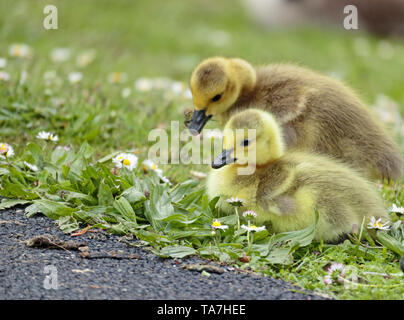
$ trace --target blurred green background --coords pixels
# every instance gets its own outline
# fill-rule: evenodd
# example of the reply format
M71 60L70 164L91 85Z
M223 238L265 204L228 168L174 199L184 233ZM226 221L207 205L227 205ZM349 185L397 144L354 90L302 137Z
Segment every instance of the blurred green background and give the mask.
M2 0L0 4L0 53L9 43L22 42L35 47L37 55L46 52L55 47L68 47L77 50L85 48L94 48L99 52L97 64L92 65L89 69L94 76L103 77L109 70L121 70L127 72L131 78L142 76L167 76L177 79L187 80L191 71L201 59L214 55L236 56L245 58L255 64L264 64L274 62L294 62L327 73L337 74L359 91L369 103L373 101L378 93L384 93L404 105L404 74L404 49L403 42L398 40L385 40L393 46L394 54L387 59L380 55L380 39L362 34L357 31L332 31L322 28L305 28L293 31L277 31L269 32L256 25L244 6L238 0L139 0L135 1L123 0L110 1L106 0L53 0ZM54 4L58 7L59 30L45 30L42 25L44 16L43 9L46 4Z

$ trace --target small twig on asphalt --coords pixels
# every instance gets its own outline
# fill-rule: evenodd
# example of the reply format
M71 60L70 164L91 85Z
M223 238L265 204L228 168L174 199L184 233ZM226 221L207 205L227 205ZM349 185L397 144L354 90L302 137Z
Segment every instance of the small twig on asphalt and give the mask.
M81 242L81 243L73 241L70 240L65 242L52 235L40 235L29 239L23 242L29 247L43 248L54 249L62 249L67 251L70 250L79 250L80 247L86 246L86 244Z
M221 274L225 272L226 270L222 268L213 265L205 264L183 264L182 263L181 268L192 271L199 271L197 272L207 271L213 273Z
M88 226L83 229L77 231L71 234L72 237L77 236L81 236L85 234L90 228L90 225L86 225Z
M104 253L90 254L88 247L83 247L79 249L81 257L87 259L99 259L103 258L120 260L127 259L139 259L140 257L139 255L135 254L119 254L114 251L112 251Z
M7 223L11 224L15 224L20 226L24 226L25 224L22 223L17 221L16 221L0 220L0 224L7 224Z

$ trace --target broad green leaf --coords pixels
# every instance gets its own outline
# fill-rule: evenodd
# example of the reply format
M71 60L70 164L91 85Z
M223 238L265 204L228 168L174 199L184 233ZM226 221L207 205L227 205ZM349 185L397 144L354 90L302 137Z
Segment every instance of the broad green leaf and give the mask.
M99 186L97 197L98 199L98 204L102 206L103 205L110 205L114 202L114 198L110 188L109 187L106 183L102 181Z
M23 205L31 202L32 201L17 199L2 199L0 205L0 210L7 209L13 207L17 205Z
M37 205L35 203L25 208L25 213L28 218L29 218L35 215L36 214L41 212Z
M35 161L36 164L40 167L42 167L43 161L43 152L41 148L35 143L33 142L29 142L27 145L27 149L30 153Z
M394 252L400 256L404 255L404 243L402 243L383 231L378 231L376 236L378 241L386 247Z
M130 188L123 191L121 195L127 199L131 204L133 204L139 201L143 201L146 200L145 194L137 190L137 187L134 186Z
M30 188L25 188L23 185L9 182L7 178L1 182L3 189L0 190L0 195L10 198L17 198L21 199L30 200L37 199L38 195L28 190L26 190Z
M171 205L171 200L167 192L166 188L162 185L156 185L151 191L150 196L150 200L144 203L149 203L149 207L145 206L145 213L146 217L155 229L161 229L165 224L162 220L167 217L174 213L174 208L172 204Z
M299 247L303 247L309 245L312 241L315 235L315 233L316 227L318 222L319 214L317 210L315 210L314 215L315 213L315 218L313 224L306 228L301 230L281 233L274 236L273 239L275 243L291 241L294 243L298 244ZM291 245L294 246L294 244Z
M0 176L7 175L9 175L9 170L6 168L0 168Z
M222 224L229 225L236 225L238 220L238 219L237 215L233 214L235 215L224 216L226 217L221 217L218 219Z
M177 214L173 214L169 216L162 219L160 219L166 222L176 222L180 223L184 225L188 225L193 223L199 219L187 219L189 218L185 215L179 213Z
M165 247L160 251L161 255L166 256L168 256L174 258L183 258L187 256L195 254L197 251L191 247L183 246L177 245L179 246L169 246Z
M191 206L192 205L198 202L204 194L204 190L202 189L195 191L185 196L182 200L177 203L180 204L186 209L189 209Z
M60 202L53 201L45 199L42 199L38 200L34 200L35 207L40 211L36 211L42 213L52 219L57 219L62 216L69 216L73 214L74 212L78 210L78 208L72 208Z
M192 191L195 186L199 183L193 180L188 180L186 181L173 187L169 193L172 200L172 202L178 202L188 194Z
M65 233L70 233L78 229L79 229L79 225L75 218L74 218L70 216L62 216L64 217L60 217L57 221L57 223L60 229Z
M131 205L126 198L122 197L120 197L120 198L114 201L113 206L124 218L125 220L130 221L137 223L136 216L136 215Z
M55 164L59 164L67 157L68 153L63 147L58 147L54 149L51 155L51 161Z
M268 262L272 264L291 264L293 261L293 257L291 253L290 252L290 248L274 248L265 259Z

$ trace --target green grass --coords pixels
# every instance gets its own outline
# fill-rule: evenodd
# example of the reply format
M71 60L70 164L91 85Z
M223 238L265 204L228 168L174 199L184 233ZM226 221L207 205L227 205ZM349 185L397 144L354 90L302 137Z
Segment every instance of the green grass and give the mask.
M380 55L381 39L350 32L310 29L268 32L254 25L241 6L232 0L212 1L156 1L95 0L91 1L54 1L59 13L59 30L45 30L42 26L44 1L7 0L0 3L0 57L6 57L9 45L24 42L33 48L33 59L9 58L5 69L11 76L10 82L0 82L0 142L7 142L15 148L16 157L0 164L1 194L31 205L27 211L29 215L40 211L58 221L63 231L70 232L88 223L119 234L132 233L151 246L158 255L177 257L194 253L291 281L307 289L313 289L339 299L404 299L403 277L398 264L398 254L379 243L371 244L353 239L336 246L309 242L312 233L308 229L303 240L295 234L294 242L288 242L264 232L257 235L249 253L250 263L239 261L246 249L246 233L233 234L235 227L235 216L220 218L231 227L222 234L219 251L210 232L210 221L219 214L212 203L208 204L202 183L189 183L191 169L207 171L207 165L168 165L161 167L173 183L174 189L160 183L157 177L137 170L136 174L122 171L116 176L110 173L111 162L98 160L117 151L136 150L140 159L146 159L149 146L148 135L152 128L170 126L170 121L178 120L183 130L184 111L192 107L192 101L176 96L167 96L164 91L139 92L134 89L134 81L140 77L166 77L186 83L192 70L200 60L213 55L239 56L257 64L273 62L294 62L325 73L338 74L370 104L374 103L379 94L384 94L400 104L403 116L404 94L404 43L399 40L383 40L392 46L394 55L387 59ZM347 288L341 285L325 286L323 279L327 267L334 262L340 262L354 269L360 280L357 288ZM404 206L403 183L383 186L381 190L387 208L393 203ZM55 145L38 140L34 137L41 130L55 132L60 138L59 145L72 145L72 150L66 153L55 150ZM68 61L58 64L52 62L49 56L51 50L57 47L68 47L73 55ZM94 48L97 52L94 62L80 69L75 63L76 56ZM115 71L127 72L128 80L125 84L112 84L107 81L108 74ZM44 72L54 69L62 82L46 86L43 79ZM75 86L68 82L67 75L73 71L83 72L83 81ZM41 169L36 173L30 172L23 164L24 160L36 164ZM403 243L403 229L398 227L390 235ZM356 48L363 43L369 47L369 55L361 56ZM126 86L133 90L130 98L122 98L121 93ZM26 82L19 85L19 76L24 69L28 75ZM397 132L390 129L402 146L404 142ZM151 194L148 198L141 196L146 189ZM18 203L6 202L3 207Z

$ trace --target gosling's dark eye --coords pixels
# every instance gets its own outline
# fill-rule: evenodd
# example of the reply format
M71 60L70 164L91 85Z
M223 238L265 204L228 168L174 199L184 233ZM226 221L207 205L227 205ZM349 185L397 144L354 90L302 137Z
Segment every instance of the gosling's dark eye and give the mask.
M217 94L219 95L214 96L211 100L214 102L218 101L219 100L220 100L222 95L221 94Z
M249 141L250 140L246 139L242 141L241 145L245 147L249 145Z

